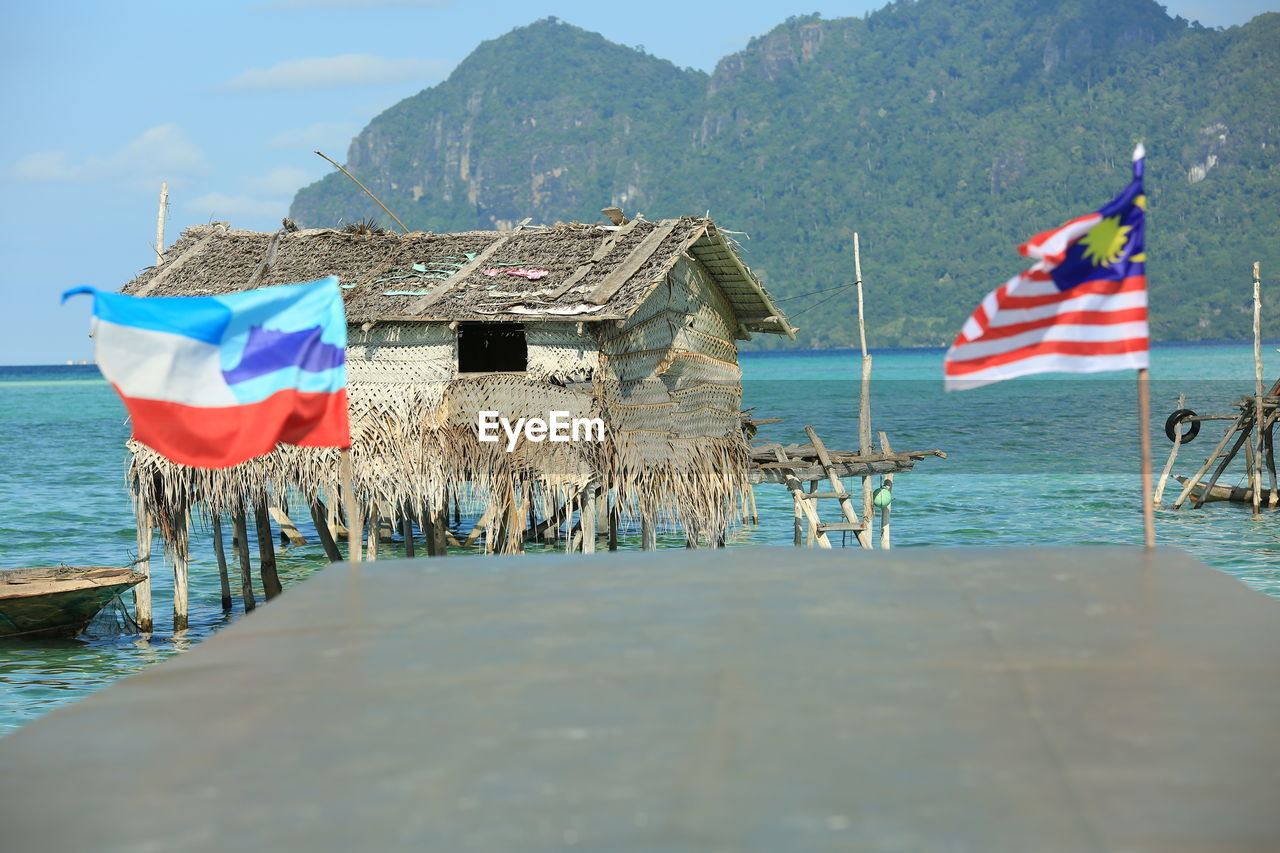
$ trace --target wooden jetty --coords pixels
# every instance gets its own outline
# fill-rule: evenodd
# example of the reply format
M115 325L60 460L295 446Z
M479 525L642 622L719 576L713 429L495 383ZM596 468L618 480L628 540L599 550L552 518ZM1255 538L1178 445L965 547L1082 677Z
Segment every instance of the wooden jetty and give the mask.
M1210 420L1228 420L1230 424L1220 440L1198 470L1189 478L1177 478L1183 486L1172 506L1179 509L1190 496L1197 509L1209 500L1224 499L1217 482L1243 448L1249 485L1246 491L1255 515L1259 513L1265 493L1268 507L1280 506L1280 492L1274 455L1274 428L1280 413L1280 379L1264 392L1261 347L1261 320L1260 261L1252 264L1254 393L1234 403L1235 414L1201 416L1185 407L1185 394L1180 398L1178 407L1166 421L1165 432L1174 444L1153 499L1158 503L1181 446L1195 438L1202 422ZM1263 489L1264 466L1269 479L1270 490ZM1232 490L1227 490L1225 499L1231 500Z
M57 710L0 739L0 807L7 850L508 850L573 848L616 851L686 850L1259 851L1280 849L1275 780L1280 764L1280 603L1172 548L805 550L773 548L437 561L386 560L357 572L333 565L181 655Z
M828 549L833 547L828 534L833 532L852 533L863 548L873 547L870 534L873 521L871 508L855 506L854 497L844 486L843 478L860 478L865 482L876 476L882 477L882 488L891 488L893 475L911 470L917 462L929 456L947 458L942 450L892 452L884 432L880 434L882 450L878 453L867 453L829 450L812 426L805 426L810 443L803 445L766 442L752 448L752 465L749 476L751 483L776 483L785 485L792 494L794 510L794 546L805 545ZM833 522L823 522L818 510L820 500L836 500L843 518ZM888 503L881 514L881 548L890 548ZM825 480L830 491L817 490Z
M1183 487L1172 505L1177 510L1190 498L1194 507L1199 507L1209 500L1231 500L1231 488L1224 491L1218 482L1233 461L1243 452L1249 485L1246 490L1248 502L1252 503L1255 485L1260 489L1259 498L1274 506L1280 490L1277 486L1277 475L1273 444L1275 424L1280 414L1280 379L1263 395L1245 397L1234 402L1235 413L1202 416L1180 405L1169 417L1166 423L1166 431L1174 443L1163 475L1167 478L1181 447L1195 438L1203 422L1226 420L1229 424L1218 442L1204 459L1200 468L1190 477L1176 477ZM1271 486L1269 490L1262 487L1264 470Z
M0 638L44 639L73 637L82 632L105 605L120 594L144 580L144 575L128 568L95 566L83 567L59 566L0 570Z

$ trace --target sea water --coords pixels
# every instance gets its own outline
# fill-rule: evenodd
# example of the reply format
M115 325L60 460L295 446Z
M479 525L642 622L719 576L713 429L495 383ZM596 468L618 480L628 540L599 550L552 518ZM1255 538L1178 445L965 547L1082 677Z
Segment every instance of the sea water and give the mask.
M874 351L872 429L885 432L894 451L943 450L947 458L928 457L895 478L891 516L894 547L1141 544L1142 534L1135 377L1132 372L1026 378L948 395L941 388L941 350ZM49 565L127 565L137 556L134 522L125 481L124 442L129 433L123 406L94 366L0 367L0 568ZM237 583L235 609L224 614L207 530L196 530L191 541L190 630L174 637L170 629L172 574L158 557L152 564L156 633L146 637L101 623L88 635L69 641L0 641L0 733L189 647L242 614ZM804 425L812 425L833 451L857 446L859 354L845 350L743 354L744 404L759 418L783 418L783 422L761 426L756 440L807 444ZM1263 593L1280 597L1280 514L1265 513L1256 520L1243 505L1212 503L1198 510L1156 510L1157 541L1178 546ZM1187 406L1202 414L1225 414L1255 387L1252 348L1238 345L1159 346L1151 352L1153 476L1158 477L1172 445L1165 439L1163 422L1185 392ZM728 544L790 545L794 534L790 494L780 484L755 487L761 523L738 530ZM277 548L280 574L286 588L326 565L304 511L293 518L312 545ZM1227 422L1205 422L1197 440L1182 449L1173 473L1192 474L1222 435ZM1276 349L1265 346L1266 384L1275 380ZM1244 481L1243 461L1238 459L1222 481L1234 485ZM683 547L682 536L659 536L659 546ZM384 543L383 559L402 554L400 543ZM823 516L836 521L835 502L822 501ZM1171 480L1163 501L1167 508L1179 489ZM629 535L621 547L638 548L638 536Z

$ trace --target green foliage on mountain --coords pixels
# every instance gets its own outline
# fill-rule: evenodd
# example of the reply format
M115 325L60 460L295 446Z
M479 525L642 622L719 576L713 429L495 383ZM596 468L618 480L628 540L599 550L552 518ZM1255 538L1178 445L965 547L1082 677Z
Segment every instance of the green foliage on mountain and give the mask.
M882 346L947 344L982 295L1025 266L1013 248L1032 234L1097 208L1127 183L1131 148L1140 139L1148 147L1148 247L1153 333L1159 339L1243 338L1251 334L1251 261L1261 259L1271 293L1280 281L1280 14L1261 15L1245 26L1213 31L1170 17L1152 0L920 0L897 2L862 19L792 18L719 63L712 76L686 69L549 18L482 45L444 82L396 105L373 120L351 145L347 166L411 227L440 231L506 227L531 215L535 222L599 220L599 208L612 203L650 218L710 212L722 226L744 232L745 255L801 330L801 346L849 346L857 340L850 289L803 296L853 281L852 234L860 233L871 344ZM336 173L299 192L290 215L308 226L384 216L348 179Z

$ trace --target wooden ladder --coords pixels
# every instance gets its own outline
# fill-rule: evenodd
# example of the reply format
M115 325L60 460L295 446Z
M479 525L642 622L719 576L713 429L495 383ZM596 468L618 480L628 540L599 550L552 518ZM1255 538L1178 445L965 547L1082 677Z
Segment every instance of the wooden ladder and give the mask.
M832 492L812 492L804 494L804 501L815 501L819 499L838 499L845 521L833 523L819 522L816 527L819 536L824 536L828 532L853 532L862 548L871 548L870 538L864 524L852 502L852 496L845 489L827 449L812 426L806 425L805 431L814 447L832 489Z
M1253 432L1256 422L1256 397L1246 397L1242 403L1240 414L1227 429L1219 443L1194 476L1188 479L1172 506L1175 510L1180 507L1210 469L1214 469L1212 474L1204 484L1200 494L1193 500L1193 509L1202 507L1219 478ZM1270 412L1265 414L1262 425L1264 434L1276 423L1280 408L1272 407ZM1277 381L1264 396L1273 398L1280 394L1280 381ZM1255 486L1260 488L1261 479L1260 472L1254 472ZM1230 443L1230 450L1224 451Z

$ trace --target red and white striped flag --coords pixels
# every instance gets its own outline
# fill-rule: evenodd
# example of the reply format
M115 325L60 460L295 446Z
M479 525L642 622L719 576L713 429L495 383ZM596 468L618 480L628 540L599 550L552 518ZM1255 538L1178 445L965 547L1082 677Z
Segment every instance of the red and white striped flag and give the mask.
M1038 260L1036 264L987 295L966 323L943 361L946 390L972 388L1009 378L1043 372L1092 372L1130 368L1145 369L1148 365L1149 340L1144 245L1143 147L1139 144L1133 156L1133 180L1120 195L1097 211L1037 235L1017 248L1022 255Z

